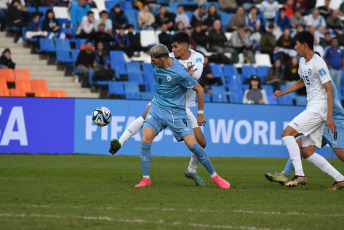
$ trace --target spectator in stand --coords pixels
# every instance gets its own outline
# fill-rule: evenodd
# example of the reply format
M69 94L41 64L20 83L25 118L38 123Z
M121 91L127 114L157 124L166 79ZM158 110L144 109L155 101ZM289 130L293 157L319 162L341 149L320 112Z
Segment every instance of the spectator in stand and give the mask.
M279 5L277 1L273 0L266 0L268 1L263 1L261 4L260 10L262 13L263 17L262 19L266 29L269 25L273 25L275 23L276 13L279 9Z
M160 13L155 16L155 19L154 28L159 28L164 24L167 26L168 30L173 30L174 26L174 24L175 14L167 12L166 7L167 6L161 5L160 8Z
M246 16L247 24L248 28L250 29L252 33L259 32L260 28L260 17L256 14L258 14L258 10L254 5L250 10L249 14Z
M259 2L260 4L262 1L263 0L258 0L258 2L255 1L257 0L236 0L236 1L239 6L243 6L245 10L249 10L252 7L257 3Z
M111 34L112 34L112 28L113 28L112 24L112 20L108 18L108 14L106 10L104 10L100 12L100 18L96 21L99 28L99 25L102 21L105 25L105 32Z
M189 17L184 13L184 7L181 5L179 5L177 9L177 13L175 18L175 22L176 24L181 21L185 27L189 27L190 25Z
M96 45L97 44L100 42L104 44L108 49L110 42L114 41L113 35L105 31L106 26L104 22L100 22L98 26L98 31L93 34L93 39Z
M306 25L304 18L301 14L301 11L298 9L296 9L293 16L290 19L290 23L292 28L297 28L299 25L304 26Z
M300 77L298 73L299 63L297 57L292 57L287 63L284 69L284 76L283 80L284 80L286 85L292 85L297 81L301 78Z
M117 34L115 35L116 49L121 50L123 50L127 55L127 56L131 58L133 55L134 51L132 47L130 46L130 42L129 38L127 34L125 34L125 28L124 26L119 29Z
M255 62L254 55L254 51L251 43L250 42L248 33L244 30L246 30L246 28L242 26L239 26L237 30L233 32L231 37L229 41L229 43L234 49L237 54L239 53L243 53L246 63L250 64L254 64Z
M86 2L86 0L79 0L78 4L72 7L71 10L71 20L73 28L77 28L79 27L84 16L87 16L88 12L92 9L90 7Z
M279 11L279 16L277 18L277 25L281 31L285 31L283 30L287 29L291 28L290 21L288 17L286 16L286 12L285 8L281 8Z
M39 24L40 21L40 17L38 13L35 14L34 13L31 21L28 25L26 35L25 33L26 38L30 39L34 37L47 37L48 33L47 31L42 31Z
M19 8L21 8L21 4L20 0L12 0L11 4L8 7L6 18L6 21L7 27L20 27L18 28L26 27L28 24L29 16L27 12L25 11L20 10ZM16 31L15 33L14 42L18 42L21 37L22 32L20 31Z
M232 16L227 26L226 27L226 31L231 32L238 30L239 27L241 27L245 28L247 26L246 22L245 11L243 7L239 6L237 9L236 14Z
M294 14L294 0L287 0L285 5L283 6L286 11L286 16L290 19Z
M9 48L6 48L2 53L0 60L0 69L15 69L15 63L12 61L11 56L11 52Z
M340 5L339 10L339 12L338 16L340 17L344 17L344 2Z
M320 37L322 38L324 33L326 32L326 23L324 18L320 15L319 16L319 11L318 9L314 9L312 12L312 14L308 15L306 21L306 25L308 26L308 30L312 30L309 28L313 27L315 30L315 36Z
M219 7L221 11L229 13L234 13L236 10L238 6L237 1L235 0L218 0Z
M307 9L307 5L306 0L294 0L294 9L299 9L302 15L307 14L309 13L307 12L306 12L308 8ZM307 2L311 2L311 0L307 0ZM314 9L314 7L310 8L313 9Z
M95 64L96 66L94 68L95 73L93 76L93 81L110 81L115 80L115 72L113 69L109 68L109 58L106 51L104 49L104 44L101 42L100 41L97 45L97 49L95 51Z
M143 8L138 15L138 20L140 28L144 30L149 29L153 29L153 24L155 21L155 19L152 13L149 12L149 7L146 3L143 7Z
M191 37L196 43L196 50L203 53L205 50L206 52L206 48L209 41L209 37L206 35L206 31L204 30L202 30L202 28L201 24L196 24L194 28L194 30Z
M168 28L166 24L163 24L161 27L161 33L158 35L159 43L164 44L169 50L171 53L172 49L171 38L172 36L168 33L167 32Z
M5 30L6 24L6 15L8 7L8 0L0 0L0 30L3 31Z
M333 38L332 37L331 46L326 49L325 52L324 59L328 66L330 73L330 75L337 87L341 85L341 78L342 72L344 68L344 53L343 49L338 46L339 42L337 37Z
M322 58L324 55L324 51L323 47L319 45L318 38L316 37L314 37L314 45L313 49L314 51L319 53Z
M60 25L58 21L55 17L55 15L52 9L48 9L46 12L45 17L42 23L42 30L48 32L48 37L51 39L57 37L61 37L59 38L63 39L65 38L65 34L64 33L60 33L61 29Z
M97 9L98 8L96 4L93 0L88 0L87 2L90 7L93 8Z
M211 30L215 20L221 20L220 17L220 16L215 5L214 4L210 4L212 5L209 5L207 13L208 15L208 19L207 17L206 23L208 27L208 31Z
M330 7L330 2L332 1L328 0L325 0L325 5L318 8L320 15L326 20L328 16L330 16L331 15L333 11Z
M118 29L123 26L127 26L129 24L128 21L128 20L125 14L121 9L120 3L117 3L112 9L109 14L108 16L112 21L112 27L113 27L112 31L114 35L116 33L116 29Z
M97 65L97 63L95 59L95 54L93 51L92 41L88 40L85 45L85 49L84 49L80 51L76 62L76 69L82 72L83 73L81 79L80 77L80 81L82 82L82 87L89 87L89 72L94 70L94 69Z
M221 78L214 78L214 76L209 65L209 58L205 56L204 57L203 70L201 76L199 80L200 85L204 88L204 92L210 94L212 94L211 85L223 85Z
M219 20L215 20L211 30L210 30L208 35L209 37L209 42L210 50L214 52L221 53L229 52L233 51L232 49L227 46L227 42L228 42L224 32L221 28L221 21Z
M274 27L273 25L269 25L268 27L268 31L262 35L260 42L260 50L262 53L266 53L269 54L271 63L273 63L274 57L274 48L276 45L276 40L274 35L273 34Z
M192 37L192 33L193 29L190 27L186 27L185 29L185 33L189 36L190 40L190 41L189 45L190 49L196 50L196 44L197 46L196 42Z
M249 89L245 91L243 99L243 103L246 104L268 104L268 102L265 90L261 88L260 80L259 77L258 77L254 75L250 79L250 84Z
M320 40L320 44L323 48L324 49L325 49L329 46L331 45L331 41L332 39L331 34L330 32L326 32L324 38Z
M176 25L175 33L185 31L185 27L182 21L179 21Z
M127 34L129 38L129 43L132 48L133 48L134 52L139 52L144 50L140 42L140 35L139 33L135 33L134 26L131 24L129 24L127 28ZM137 53L133 55L136 56L138 56L138 53Z
M283 33L277 41L276 44L275 50L277 54L277 59L280 59L282 63L284 63L288 62L291 57L296 57L297 55L296 51L294 50L294 46L295 46L293 38L292 38L290 33L290 29L286 28L283 32Z
M343 33L343 24L341 20L338 16L339 12L339 10L334 10L330 16L326 18L328 19L326 20L327 28L335 33L338 38L339 36L339 40L344 40ZM343 42L342 44L339 45L343 45Z
M194 28L196 24L199 24L203 25L202 31L203 30L207 30L207 26L206 21L208 17L208 15L206 11L206 9L204 5L200 5L194 12L191 21L191 26Z
M305 10L304 14L306 15L311 13L314 8L315 8L317 0L297 0L301 2L301 7L304 6L305 6Z
M76 37L81 38L88 39L92 39L94 35L94 33L98 31L98 26L94 18L94 13L91 11L90 10L87 14L87 16L84 16L81 23L76 32Z
M275 91L280 89L280 85L283 85L284 83L283 78L284 80L284 73L282 68L282 64L280 59L276 59L276 60L273 66L269 70L267 76L265 80L265 83L273 86Z

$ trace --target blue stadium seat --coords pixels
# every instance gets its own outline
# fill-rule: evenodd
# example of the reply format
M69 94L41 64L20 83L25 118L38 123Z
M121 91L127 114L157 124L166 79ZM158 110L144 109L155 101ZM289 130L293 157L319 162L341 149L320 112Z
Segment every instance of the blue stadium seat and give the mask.
M241 93L231 93L230 96L230 102L233 103L242 103L243 101L243 94Z
M242 84L240 76L234 75L229 75L231 76L227 76L227 79L228 83L227 85L229 88L231 92L233 89L240 89L242 88Z
M118 81L114 81L112 82L108 82L108 89L109 95L117 95L121 96L125 95L126 92L124 90L123 82Z
M126 68L128 73L140 73L141 75L141 70L139 62L131 61L133 62L126 62L125 65L126 63Z
M26 32L28 31L27 27L22 27L22 36L24 41L26 41L30 40L32 42L37 42L38 41L37 38L33 38L29 39L26 37Z
M268 71L270 67L268 66L257 66L257 76L260 77L262 82L264 82L264 80L266 77L268 73Z
M289 88L291 86L285 85L281 85L280 88L281 91L283 91ZM296 92L295 91L293 92L288 94L291 98L295 98L296 96Z
M225 29L226 27L233 15L234 14L230 13L221 12L220 14L222 29Z
M153 82L148 82L144 83L146 84L146 92L155 93L155 83Z
M52 53L55 53L56 51L56 49L55 44L53 39L45 38L41 38L40 41L40 51L44 51Z
M295 97L296 101L296 105L300 105L304 106L307 105L307 96L297 96Z
M73 60L71 55L71 51L69 50L58 49L57 51L56 49L56 59L58 63L71 64L72 64Z
M71 24L70 20L66 18L56 18L61 28L70 28Z
M123 82L125 92L128 93L135 93L135 92L139 93L139 84L136 82Z
M138 21L138 11L134 10L126 10L126 12L125 13L128 19L129 23L130 24L134 25L135 31L138 32L140 31L140 29Z
M252 76L253 75L257 75L255 68L253 65L243 65L242 68L242 80L245 81L245 79L246 79Z
M343 96L342 91L343 93L342 87L337 86L337 92L339 100L342 101L344 99Z
M213 74L215 78L221 78L222 82L222 84L226 84L225 76L223 72L222 71L221 64L210 64L210 66L212 73Z
M93 81L93 77L95 73L94 71L90 71L89 74L89 84L92 85L108 85L109 82L112 82L110 81Z
M142 73L147 74L145 73L149 74L153 74L154 70L153 71L153 67L151 63L142 63Z
M265 90L267 94L272 95L274 93L273 86L271 85L261 85L262 89L264 89Z
M125 63L124 52L119 50L115 50L117 51L110 51L109 53L111 62L112 61L121 62Z
M150 92L141 92L140 95L141 95L141 99L146 100L152 100L154 96L154 93Z
M223 71L224 75L228 77L229 76L235 75L240 77L240 76L237 69L234 65L229 65L225 64L224 66L223 64Z
M43 16L44 17L45 17L46 11L53 8L49 7L40 6L39 8L38 6L38 12L42 14Z
M132 1L122 1L120 2L122 10L126 11L129 10L133 10L133 8L132 3L133 5Z
M105 1L105 6L108 12L110 12L113 7L118 3L121 1L113 0L107 0L109 1Z
M78 49L73 49L72 51L71 49L71 52L72 62L74 74L75 72L76 74L80 72L76 69L76 63L80 50Z
M214 94L223 94L227 93L225 86L216 86L212 85L211 87L211 91L212 90Z
M133 82L135 82L142 83L143 81L141 73L129 72L128 73L128 81Z
M206 93L204 93L204 101L207 102L211 102L211 98L210 94ZM197 96L196 99L197 101Z
M142 74L143 78L143 81L149 83L154 83L154 77L152 73L144 73Z
M228 103L228 99L226 94L218 94L214 93L213 95L212 93L212 101L215 102L221 102Z
M283 105L293 105L293 100L291 96L290 95L287 95L280 97L277 99L278 103L278 104Z
M278 101L277 100L272 98L272 94L267 94L267 98L269 106L270 105L277 105L278 103Z
M120 79L120 76L127 75L128 75L128 74L125 67L125 62L120 62L111 60L110 64L111 68L115 70L115 74L117 79Z
M341 86L344 87L344 70L342 70L341 79Z
M128 92L124 95L126 95L126 99L139 100L141 99L140 94L139 92Z
M36 7L32 7L26 6L24 7L27 9L29 13L33 13L37 12Z
M67 39L55 39L56 47L57 50L71 50L70 43L71 42Z
M183 12L188 16L190 22L191 22L193 14L194 14L194 12L186 11Z

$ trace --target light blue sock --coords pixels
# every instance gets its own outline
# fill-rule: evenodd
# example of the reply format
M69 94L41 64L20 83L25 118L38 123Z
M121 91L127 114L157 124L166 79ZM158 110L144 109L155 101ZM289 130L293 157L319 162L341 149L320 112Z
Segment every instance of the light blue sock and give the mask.
M203 165L209 173L211 175L213 175L215 172L215 170L211 162L208 157L208 156L204 149L197 143L190 147L189 146L190 151L196 155L198 159Z
M288 174L289 175L294 171L294 167L290 158L289 158L284 170L282 171Z
M142 170L143 176L148 176L148 178L150 174L150 170L151 154L151 144L143 142L141 142L140 150L140 154Z

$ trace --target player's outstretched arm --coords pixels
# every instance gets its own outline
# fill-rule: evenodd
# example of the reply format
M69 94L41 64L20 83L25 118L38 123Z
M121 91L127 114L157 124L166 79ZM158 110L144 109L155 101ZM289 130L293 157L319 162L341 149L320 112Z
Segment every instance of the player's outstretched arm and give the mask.
M199 126L204 126L206 123L204 112L204 91L201 85L197 83L194 87L193 90L196 91L198 100L198 112L197 121Z
M303 80L301 78L296 82L293 85L287 89L283 91L276 90L274 94L273 95L273 99L277 99L278 97L283 96L290 93L300 89L304 87L305 86Z
M331 83L331 81L327 81L327 82L323 84L323 85L327 92L327 103L328 107L327 114L327 130L330 134L330 129L333 133L336 132L336 125L333 118L334 97L334 92Z

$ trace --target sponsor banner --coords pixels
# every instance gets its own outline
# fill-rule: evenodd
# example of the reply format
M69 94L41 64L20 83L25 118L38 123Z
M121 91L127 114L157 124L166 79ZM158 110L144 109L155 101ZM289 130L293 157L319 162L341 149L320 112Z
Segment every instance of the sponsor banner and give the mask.
M74 152L74 104L74 99L34 98L0 98L0 153L57 153L62 154Z
M286 106L248 105L237 104L207 103L205 107L205 115L207 120L207 124L203 129L207 143L206 150L210 156L265 157L288 157L288 152L281 139L281 134L283 130L293 118L305 109L304 107ZM127 126L145 111L148 101L118 100L100 100L76 99L75 108L76 112L75 123L75 147L74 152L79 153L102 154L108 154L110 139L119 138ZM167 156L189 156L190 152L183 142L177 143L170 130L166 129L155 138L152 147L152 155ZM112 121L108 126L100 128L93 124L92 119L92 111L98 106L104 106L110 109L112 116ZM139 155L142 133L142 129L138 134L125 143L121 150L116 154L120 155ZM332 149L326 147L319 152L328 157L333 156ZM191 109L196 112L197 106Z

